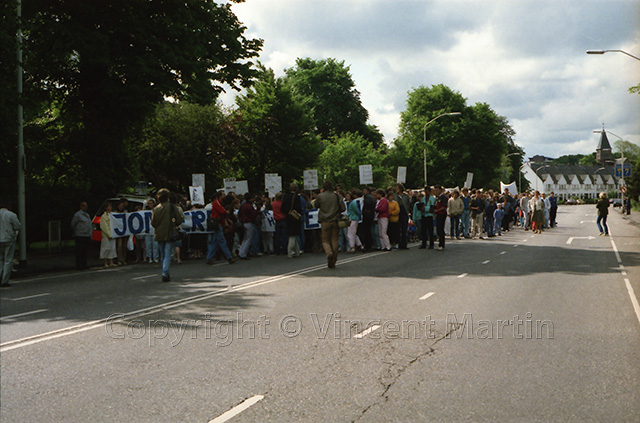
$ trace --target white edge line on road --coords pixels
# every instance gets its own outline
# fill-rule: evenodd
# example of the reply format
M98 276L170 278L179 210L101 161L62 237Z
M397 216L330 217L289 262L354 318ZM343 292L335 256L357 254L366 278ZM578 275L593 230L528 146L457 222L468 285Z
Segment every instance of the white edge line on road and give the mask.
M48 311L48 309L40 309L38 310L32 311L18 314L0 317L0 321L10 320L11 319L24 316L31 315Z
M115 322L136 316L145 315L173 308L195 302L204 300L232 292L240 291L251 288L285 279L290 277L308 273L325 268L326 264L322 264L283 274L241 284L231 289L226 288L209 293L202 294L157 305L126 313L114 313L109 317L69 327L6 342L0 345L0 352L8 351L14 349L57 338L101 327L106 321ZM337 265L344 264L387 253L381 252L379 253L373 253L344 260L337 262ZM17 317L18 315L5 317Z
M506 251L503 251L498 254L503 255L507 253Z
M229 420L237 415L243 411L254 405L263 399L264 399L264 395L256 395L252 397L247 399L241 403L219 416L210 421L209 423L223 423Z
M484 260L486 261L482 262L483 265L490 263L490 260Z
M425 300L435 294L434 292L430 292L428 293L423 296L418 299L420 300Z
M16 298L10 298L10 300L14 301L18 301L40 297L50 295L50 293L41 293L43 294L39 294L28 296Z
M639 304L636 296L628 278L625 278L624 280L631 300L635 313L639 323L640 323L640 304Z
M468 274L469 273L464 273L457 276L459 278L463 278L467 276Z
M381 327L380 325L373 325L364 331L354 336L355 339L361 339Z

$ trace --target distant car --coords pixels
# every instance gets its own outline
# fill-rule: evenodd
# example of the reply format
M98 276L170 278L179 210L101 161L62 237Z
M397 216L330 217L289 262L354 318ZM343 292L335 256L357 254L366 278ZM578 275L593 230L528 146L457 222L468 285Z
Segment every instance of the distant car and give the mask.
M117 197L106 199L97 210L93 218L92 223L93 232L92 233L92 240L97 241L102 241L102 236L100 226L101 217L104 212L107 203L110 202L113 204L113 211L116 212L116 207L119 201L123 198L128 200L127 212L131 212L136 210L137 206L141 206L143 210L147 202L152 197L125 194Z
M617 198L615 199L610 199L610 205L611 203L613 207L622 207L622 200Z
M581 205L586 203L585 202L585 201L581 199L574 200L578 203L577 204Z
M576 205L578 204L577 200L573 199L569 199L565 201L565 204L568 205Z

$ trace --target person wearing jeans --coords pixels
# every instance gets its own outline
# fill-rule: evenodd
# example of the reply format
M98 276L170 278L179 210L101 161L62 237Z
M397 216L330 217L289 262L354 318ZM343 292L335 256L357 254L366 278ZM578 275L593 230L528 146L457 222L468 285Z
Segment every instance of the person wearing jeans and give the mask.
M151 223L155 230L154 240L158 242L162 264L162 282L170 282L170 272L171 254L175 244L170 240L173 229L181 225L184 220L184 216L182 210L178 207L170 202L170 190L163 188L158 191L157 197L159 204L153 209Z
M385 191L382 189L377 189L375 192L375 197L378 202L375 209L378 214L378 219L377 224L379 236L380 244L380 249L384 251L390 251L391 249L390 241L387 233L389 217L389 204L385 196Z
M609 236L608 232L607 219L608 215L609 201L605 192L601 192L599 195L599 199L596 205L598 211L598 215L596 223L600 233L600 235Z
M253 232L255 228L255 223L258 213L253 204L255 197L255 195L251 193L245 193L245 202L240 206L239 215L239 220L243 223L244 231L244 235L239 254L240 259L245 260L249 259L248 255L253 241Z

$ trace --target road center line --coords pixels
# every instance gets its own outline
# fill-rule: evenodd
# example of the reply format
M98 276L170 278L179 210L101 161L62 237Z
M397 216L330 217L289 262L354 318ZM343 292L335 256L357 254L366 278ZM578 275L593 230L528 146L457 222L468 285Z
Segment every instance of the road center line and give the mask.
M0 320L1 321L9 320L15 318L30 315L48 311L48 309L39 309L41 310L37 310L18 314L1 317Z
M381 327L380 325L373 325L364 331L354 336L355 339L361 339Z
M506 254L506 251L503 251L498 254L502 255Z
M467 273L462 273L464 274L461 274L457 277L459 278L463 278L467 276L469 274Z
M436 293L432 292L430 292L428 293L423 296L418 299L420 300L425 300Z
M150 278L159 276L157 274L153 274L153 275L142 276L131 279L134 280L140 280Z
M482 262L483 265L490 263L490 260L484 260L486 261Z
M254 405L263 399L264 399L264 395L256 395L247 399L241 403L219 416L209 422L210 423L223 423L229 420L237 415L243 411Z
M28 296L16 298L11 298L12 301L18 301L35 298L45 296L50 295L50 293L41 293L43 294L39 294Z

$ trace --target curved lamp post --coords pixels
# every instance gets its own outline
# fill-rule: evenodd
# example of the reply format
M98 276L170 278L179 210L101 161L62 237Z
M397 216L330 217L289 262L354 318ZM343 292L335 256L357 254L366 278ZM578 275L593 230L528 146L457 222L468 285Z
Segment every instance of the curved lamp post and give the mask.
M586 54L595 55L602 55L608 52L617 52L622 53L635 59L640 61L640 58L633 55L625 51L621 50L588 50L587 49Z
M443 113L437 116L426 123L423 127L423 140L424 146L423 155L424 185L427 186L427 176L426 153L426 127L433 122L440 118L444 116L452 116L461 115L461 112L451 112L449 113Z

